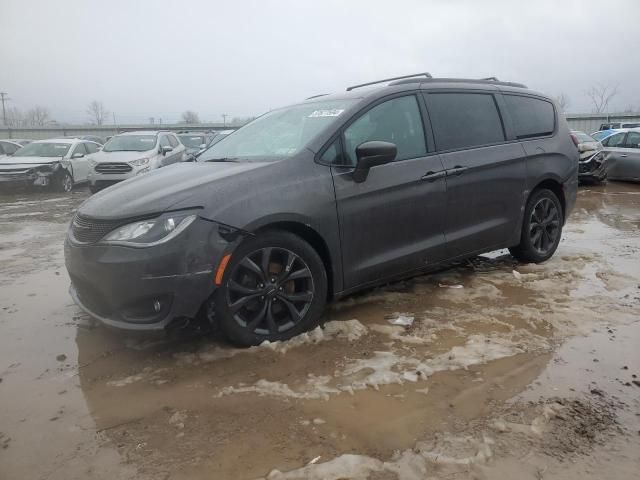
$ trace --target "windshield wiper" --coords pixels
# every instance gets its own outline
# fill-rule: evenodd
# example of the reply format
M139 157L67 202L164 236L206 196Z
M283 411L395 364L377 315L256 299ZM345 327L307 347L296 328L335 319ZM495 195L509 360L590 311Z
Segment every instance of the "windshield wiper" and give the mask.
M223 157L221 158L214 158L206 160L204 161L207 162L231 162L238 163L239 161L237 157Z

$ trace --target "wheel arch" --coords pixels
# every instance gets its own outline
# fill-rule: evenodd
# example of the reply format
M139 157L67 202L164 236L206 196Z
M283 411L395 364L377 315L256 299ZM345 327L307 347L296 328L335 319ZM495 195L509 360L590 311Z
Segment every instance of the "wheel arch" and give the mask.
M317 252L321 259L326 270L328 283L327 288L327 300L333 298L336 285L336 281L335 277L336 273L329 248L326 241L318 231L306 224L290 220L281 220L263 224L251 233L258 235L262 232L269 230L278 230L288 232L298 236L304 240Z
M547 189L551 191L556 195L559 200L561 204L563 217L563 221L567 222L566 221L566 200L564 190L561 182L554 178L549 177L541 180L532 188L527 197L527 203L531 196L535 191L543 189Z

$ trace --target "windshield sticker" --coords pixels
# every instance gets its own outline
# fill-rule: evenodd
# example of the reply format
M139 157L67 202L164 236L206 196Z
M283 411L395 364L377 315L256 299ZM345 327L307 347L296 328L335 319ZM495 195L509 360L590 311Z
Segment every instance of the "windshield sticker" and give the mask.
M335 117L339 116L343 111L344 113L344 109L330 109L326 110L317 110L308 115L308 118L325 117Z
M155 142L155 139L151 138L142 138L140 139L139 140L139 141L149 143Z
M66 149L69 147L66 145L54 145L54 148L57 149Z

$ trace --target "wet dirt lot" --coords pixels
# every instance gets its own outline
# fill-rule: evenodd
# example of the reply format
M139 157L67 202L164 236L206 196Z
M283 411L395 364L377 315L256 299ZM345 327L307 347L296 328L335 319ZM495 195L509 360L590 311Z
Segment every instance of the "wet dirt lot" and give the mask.
M393 284L337 303L327 313L323 327L287 342L243 350L232 349L214 337L190 329L171 337L129 336L98 327L71 302L61 247L68 221L88 193L79 188L70 195L22 192L0 197L0 479L249 479L266 477L270 479L438 479L477 478L637 479L640 468L640 185L611 183L582 189L556 256L544 265L517 265L504 251L477 258L440 273Z

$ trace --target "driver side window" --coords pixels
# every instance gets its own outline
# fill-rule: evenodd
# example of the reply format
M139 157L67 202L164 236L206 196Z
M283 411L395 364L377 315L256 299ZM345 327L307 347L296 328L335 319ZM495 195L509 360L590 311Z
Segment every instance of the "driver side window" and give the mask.
M160 147L171 147L170 143L166 135L162 135L160 138L160 144L159 142Z
M374 107L365 113L347 128L344 133L345 159L345 165L355 166L357 161L355 150L361 144L368 141L383 141L395 144L397 148L396 161L419 157L426 155L426 145L423 125L418 104L415 95L410 95L389 100Z

